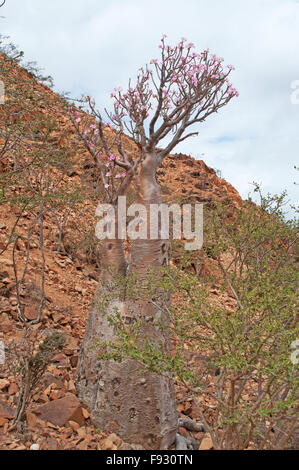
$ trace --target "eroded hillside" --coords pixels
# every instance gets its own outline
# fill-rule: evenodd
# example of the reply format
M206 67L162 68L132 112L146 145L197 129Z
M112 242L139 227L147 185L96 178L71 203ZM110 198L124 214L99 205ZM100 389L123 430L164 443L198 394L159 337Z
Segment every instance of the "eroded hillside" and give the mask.
M98 246L94 234L96 205L101 199L101 186L95 165L89 154L78 140L67 111L67 102L56 94L13 60L1 54L1 77L6 87L6 103L0 106L0 181L1 185L0 226L0 340L13 349L12 344L24 341L24 331L20 317L20 303L27 321L35 321L41 311L41 321L31 325L30 339L36 348L50 331L62 331L68 342L53 358L27 410L23 433L19 430L9 430L20 388L15 371L7 361L0 369L0 449L27 449L34 443L39 444L41 449L130 449L116 434L97 429L90 423L88 411L82 408L76 397L74 378L80 344L83 336L90 304L96 287L100 263ZM237 191L203 162L182 154L168 155L158 173L164 200L168 202L203 202L206 211L216 201L224 201L241 209L242 201ZM185 388L177 386L178 412L195 420L199 417L198 411ZM233 308L235 302L228 294L218 291L215 284L211 293L220 304L227 303L228 308ZM188 431L180 427L181 434L193 439L195 448L201 443L205 433ZM125 140L125 150L135 158L139 151L128 136ZM113 138L113 131L107 127L105 131L108 140ZM41 243L41 228L40 207L43 207L42 218L43 241ZM58 401L63 400L63 417ZM209 410L209 403L203 401L202 406ZM17 358L21 361L22 353L18 352ZM185 360L195 360L191 354Z

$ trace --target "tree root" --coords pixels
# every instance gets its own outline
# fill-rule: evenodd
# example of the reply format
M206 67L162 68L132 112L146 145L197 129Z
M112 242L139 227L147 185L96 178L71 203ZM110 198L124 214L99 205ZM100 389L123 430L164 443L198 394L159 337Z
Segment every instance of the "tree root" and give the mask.
M175 442L175 446L176 450L197 450L198 448L199 447L197 442L193 439L188 439L182 436L178 433L177 432Z
M190 438L189 440L178 433L176 435L175 444L176 450L193 450L198 449L198 445L195 439ZM204 432L204 427L201 423L197 423L192 420L192 419L188 417L183 417L185 418L179 418L178 421L178 427L182 427L192 432Z
M204 432L205 430L203 424L194 422L191 418L187 417L183 417L185 418L179 418L178 423L178 427L182 427L190 431L195 432Z
M191 441L189 441L185 438L179 434L177 432L176 436L175 443L176 450L188 450L188 443Z

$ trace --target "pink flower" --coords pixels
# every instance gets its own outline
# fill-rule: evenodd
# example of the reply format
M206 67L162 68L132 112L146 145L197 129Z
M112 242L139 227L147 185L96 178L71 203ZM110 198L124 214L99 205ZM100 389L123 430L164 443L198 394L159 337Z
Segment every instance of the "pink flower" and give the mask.
M109 184L105 184L105 188L108 189L109 188Z
M109 158L110 161L112 161L116 159L116 156L114 155L110 155Z
M123 177L126 177L126 172L124 172L120 175Z
M116 178L120 178L122 176L120 174L116 174L115 177Z

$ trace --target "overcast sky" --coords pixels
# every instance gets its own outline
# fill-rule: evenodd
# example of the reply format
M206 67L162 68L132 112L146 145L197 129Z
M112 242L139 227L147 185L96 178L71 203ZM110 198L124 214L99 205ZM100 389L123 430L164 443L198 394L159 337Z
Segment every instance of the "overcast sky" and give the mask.
M278 193L287 188L292 203L296 202L298 190L293 183L298 177L293 167L298 163L299 133L299 104L291 103L292 82L299 81L299 0L112 0L108 1L96 0L7 0L5 6L1 8L0 33L6 35L25 52L25 60L36 60L45 73L53 76L56 90L70 92L71 96L78 97L83 93L95 97L99 109L111 106L110 93L116 85L126 88L129 77L135 78L138 68L159 55L158 44L163 33L167 34L169 43L175 43L183 36L194 43L198 52L206 48L224 58L226 64L233 64L236 69L231 75L231 81L241 94L199 127L200 135L183 142L175 150L203 159L210 166L221 171L223 177L232 184L245 199L252 188L252 181L261 182L265 192Z

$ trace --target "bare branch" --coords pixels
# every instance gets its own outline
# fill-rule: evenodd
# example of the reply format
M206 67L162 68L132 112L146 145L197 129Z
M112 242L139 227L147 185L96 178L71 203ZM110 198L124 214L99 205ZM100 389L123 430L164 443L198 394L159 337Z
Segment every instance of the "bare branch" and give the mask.
M166 45L163 37L159 46L161 50L161 63L154 59L149 63L154 65L154 71L147 66L141 68L136 81L136 85L133 89L130 80L128 89L124 94L119 87L110 95L114 100L114 114L109 114L113 123L122 129L126 128L136 143L142 151L150 152L157 148L160 141L167 136L170 131L174 131L174 137L163 152L158 153L160 162L165 155L179 143L191 136L197 135L196 131L183 135L186 128L196 123L202 122L212 113L216 112L238 94L229 82L228 77L233 67L227 65L228 71L224 70L221 63L223 59L209 54L208 49L199 54L192 52L193 44L184 44L185 39L173 47ZM153 115L148 125L146 120L149 116L151 110L153 110Z

